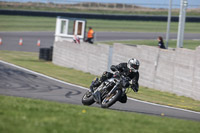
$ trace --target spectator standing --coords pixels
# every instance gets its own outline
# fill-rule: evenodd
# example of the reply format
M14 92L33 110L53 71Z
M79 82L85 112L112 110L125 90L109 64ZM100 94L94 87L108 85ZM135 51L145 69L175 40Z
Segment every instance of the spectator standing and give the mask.
M88 30L87 38L86 42L88 42L92 44L93 44L94 32L92 28L93 27L89 27L89 32Z
M160 35L157 39L158 41L158 47L162 49L166 49L165 45L164 44L163 39Z

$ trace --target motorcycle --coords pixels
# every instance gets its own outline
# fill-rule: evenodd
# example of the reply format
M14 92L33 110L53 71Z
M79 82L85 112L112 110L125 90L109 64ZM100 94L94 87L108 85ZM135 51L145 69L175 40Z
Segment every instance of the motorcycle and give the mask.
M126 93L126 89L130 86L129 82L131 79L123 75L118 74L120 73L115 73L113 77L109 79L108 79L102 83L101 84L99 87L95 87L94 90L94 92L91 92L91 90L89 90L83 95L82 100L82 104L87 106L91 105L96 102L96 103L101 105L102 108L108 108L114 104ZM93 84L95 81L92 82L92 83ZM98 80L97 78L96 80Z

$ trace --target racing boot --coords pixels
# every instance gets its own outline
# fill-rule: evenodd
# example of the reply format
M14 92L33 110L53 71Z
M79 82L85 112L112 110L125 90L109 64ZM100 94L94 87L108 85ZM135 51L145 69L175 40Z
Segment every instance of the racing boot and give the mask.
M124 96L123 94L119 100L119 102L124 103L128 102L127 101L127 95L125 93Z
M127 101L126 89L124 88L122 88L122 94L120 100L119 98L119 102L124 103L128 102Z
M99 85L102 85L100 84L109 78L107 77L111 78L112 77L112 73L106 72L104 72L99 81L98 77L97 79L96 77L92 82L91 86L90 87L91 92L94 92L94 87L99 87Z

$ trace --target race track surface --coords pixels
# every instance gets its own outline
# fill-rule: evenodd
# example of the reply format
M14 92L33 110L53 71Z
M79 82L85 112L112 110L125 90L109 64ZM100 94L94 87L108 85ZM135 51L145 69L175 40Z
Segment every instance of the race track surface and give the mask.
M41 74L36 73L8 63L1 61L0 62L0 95L4 95L24 97L54 101L81 105L81 99L83 95L87 90L87 89L82 87L71 84L58 80L52 78ZM128 103L124 104L118 102L110 108L116 110L134 112L161 116L161 113L165 115L161 117L173 117L177 118L193 120L200 121L200 112L196 112L182 109L179 109L171 107L159 105L141 101L129 98ZM92 106L100 107L100 106L96 104Z
M0 38L2 38L2 45L0 46L0 50L6 50L19 51L38 52L40 47L48 47L53 46L54 40L54 32L0 32ZM96 41L102 41L121 40L142 40L155 39L159 36L163 36L165 39L165 33L161 33L157 32L155 33L131 32L96 32L95 42ZM200 40L200 34L198 33L187 33L183 34L185 35L184 39L187 40L187 39L190 40L196 39ZM171 33L170 35L170 39L175 39L177 38L177 34L175 33ZM19 39L22 38L23 40L23 46L19 46ZM41 42L41 46L39 47L36 45L38 40L42 41ZM157 44L154 45L157 46Z

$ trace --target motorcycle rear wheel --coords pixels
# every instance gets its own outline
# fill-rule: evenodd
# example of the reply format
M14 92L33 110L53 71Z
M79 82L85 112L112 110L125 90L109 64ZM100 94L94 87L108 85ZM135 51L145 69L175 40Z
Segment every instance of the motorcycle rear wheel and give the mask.
M107 98L104 98L101 104L101 107L104 108L108 108L113 105L116 101L118 101L122 94L122 90L116 90L116 93L114 94L110 94L112 95L105 97Z
M87 105L87 106L91 105L95 102L93 97L92 92L88 91L83 95L82 99L82 103L83 105Z

